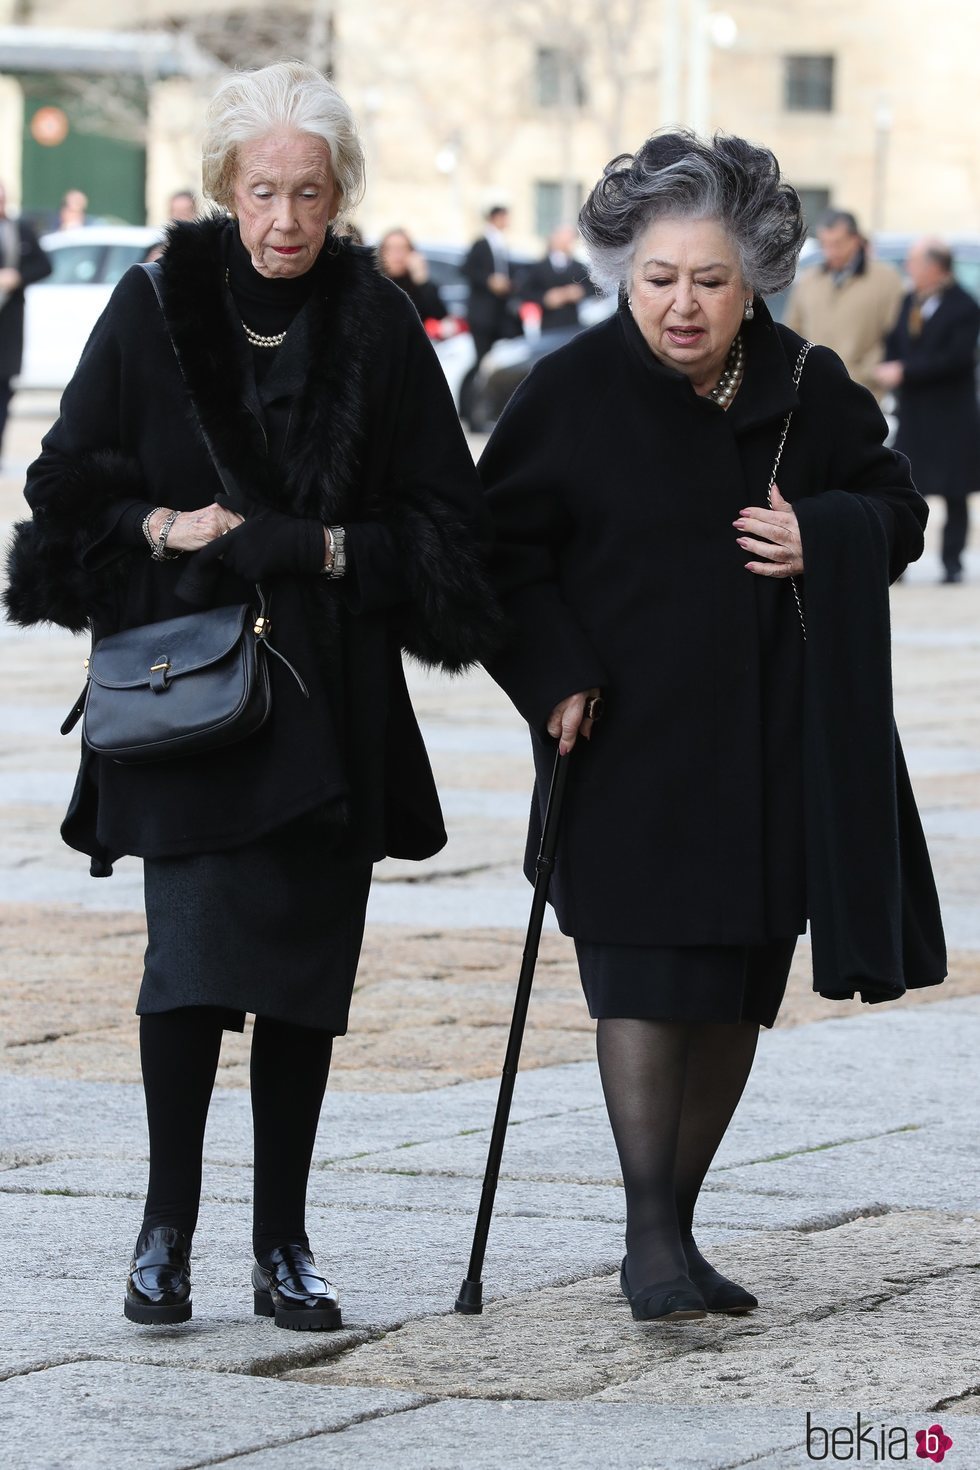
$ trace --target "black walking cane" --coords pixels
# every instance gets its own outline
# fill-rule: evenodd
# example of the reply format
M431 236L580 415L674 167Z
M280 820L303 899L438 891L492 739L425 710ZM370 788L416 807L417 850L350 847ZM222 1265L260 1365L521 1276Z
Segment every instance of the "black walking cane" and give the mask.
M568 775L570 754L556 756L536 865L533 897L508 1043L501 1080L468 1270L455 1303L455 1311L467 1314L481 1314L483 1309L481 1276L512 1099L518 1068L532 983L536 964L550 879L554 865L562 803Z

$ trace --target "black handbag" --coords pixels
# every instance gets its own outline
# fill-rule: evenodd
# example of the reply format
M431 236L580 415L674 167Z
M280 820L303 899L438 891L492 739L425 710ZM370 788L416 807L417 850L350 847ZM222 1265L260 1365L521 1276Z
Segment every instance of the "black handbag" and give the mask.
M129 629L104 637L94 646L88 662L88 682L83 699L83 740L93 752L123 763L145 762L195 754L244 739L262 727L271 712L271 690L265 643L268 620L244 604L220 607Z
M310 693L295 667L268 642L270 626L269 607L261 585L256 584L257 606L239 604L212 608L106 635L95 644L87 662L87 685L61 727L61 734L68 734L81 716L83 742L95 753L122 763L143 763L197 754L245 739L263 726L271 711L272 696L267 654L273 654L290 670L304 698ZM232 496L235 489L202 425L201 431L221 482ZM163 311L157 269L145 266Z

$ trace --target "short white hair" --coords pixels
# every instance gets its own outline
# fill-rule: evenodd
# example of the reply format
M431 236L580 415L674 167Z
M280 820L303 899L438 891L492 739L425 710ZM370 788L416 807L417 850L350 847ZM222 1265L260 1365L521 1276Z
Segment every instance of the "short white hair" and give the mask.
M333 180L340 196L340 212L350 214L364 195L364 155L351 109L333 84L313 66L297 61L284 61L250 72L233 73L220 85L208 108L203 148L203 187L206 195L222 207L231 208L240 146L285 128L317 136L328 143Z

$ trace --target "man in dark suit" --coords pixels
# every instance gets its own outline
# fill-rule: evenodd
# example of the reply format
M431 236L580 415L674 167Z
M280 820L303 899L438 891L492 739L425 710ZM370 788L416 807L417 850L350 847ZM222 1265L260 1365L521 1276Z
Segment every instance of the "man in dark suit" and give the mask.
M564 328L576 328L579 323L579 303L591 292L587 267L575 259L572 253L578 233L573 226L561 225L548 238L548 251L544 258L528 267L519 284L522 299L534 302L542 308L541 332Z
M505 233L509 223L509 212L506 207L497 204L487 212L485 233L474 242L461 268L470 285L470 295L467 315L479 362L496 340L520 335L522 330L519 318L512 308L512 274Z
M51 265L30 228L23 220L11 220L6 213L6 191L0 183L0 448L2 443L12 392L11 380L20 372L23 350L24 312L24 287L51 274Z
M886 339L886 360L875 370L880 386L897 393L899 424L895 447L908 456L916 485L921 494L943 496L947 510L942 547L945 583L958 583L962 576L962 556L968 533L968 495L980 488L980 420L975 377L977 343L980 330L980 304L954 280L952 253L942 241L926 238L911 246L905 267L913 288L903 301L897 323Z

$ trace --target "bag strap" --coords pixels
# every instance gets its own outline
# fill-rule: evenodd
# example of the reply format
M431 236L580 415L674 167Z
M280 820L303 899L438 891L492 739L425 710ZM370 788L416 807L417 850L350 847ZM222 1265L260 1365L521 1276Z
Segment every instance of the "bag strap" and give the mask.
M791 408L785 417L767 490L767 505L772 509L772 495L794 411ZM798 390L807 357L813 345L810 341L804 341L799 353L793 373L793 387ZM795 576L790 578L805 643L806 640L806 625L800 593Z
M188 380L178 348L166 318L162 287L163 273L159 261L141 263L140 267L150 280L171 345L194 411L197 424L215 469L226 493L233 501L241 497L240 488L218 455L215 445L202 420Z

